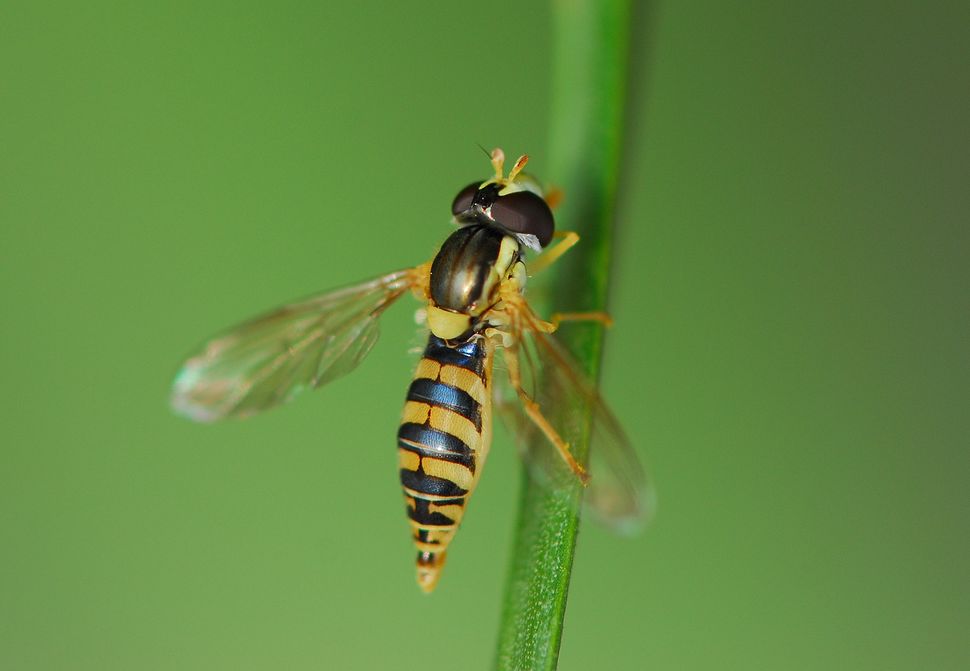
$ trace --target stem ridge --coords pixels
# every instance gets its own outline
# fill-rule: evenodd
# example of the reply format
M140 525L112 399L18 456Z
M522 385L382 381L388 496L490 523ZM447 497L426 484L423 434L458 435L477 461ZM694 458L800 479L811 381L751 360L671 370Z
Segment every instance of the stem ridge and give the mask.
M553 182L562 187L566 196L557 228L579 232L582 241L556 265L560 268L552 293L554 307L569 311L606 310L613 235L613 219L625 98L630 6L628 0L554 0L554 59L550 173ZM553 491L535 483L523 473L519 513L507 579L495 666L500 671L551 670L557 667L569 583L579 525L578 512L583 490L579 484ZM595 381L598 375L603 343L602 325L572 326L557 335ZM584 462L588 448L588 440L572 446L577 459Z

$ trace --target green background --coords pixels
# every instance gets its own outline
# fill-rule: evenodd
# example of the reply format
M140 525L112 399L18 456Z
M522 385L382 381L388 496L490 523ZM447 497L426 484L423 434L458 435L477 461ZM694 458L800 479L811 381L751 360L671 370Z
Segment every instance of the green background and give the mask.
M548 153L550 10L544 3L4 3L0 10L0 371L0 669L488 668L491 663L520 477L513 448L502 433L436 594L419 593L395 469L394 434L419 339L409 303L389 312L378 348L356 374L279 411L245 421L203 427L171 416L167 386L181 360L208 335L280 302L426 260L445 236L453 192L488 169L475 143L529 153L540 176ZM580 536L561 658L561 669L956 669L970 666L968 538L968 154L968 12L966 3L669 3L639 11L612 311L617 321L605 347L604 390L654 476L661 506L649 532L629 541L587 525Z

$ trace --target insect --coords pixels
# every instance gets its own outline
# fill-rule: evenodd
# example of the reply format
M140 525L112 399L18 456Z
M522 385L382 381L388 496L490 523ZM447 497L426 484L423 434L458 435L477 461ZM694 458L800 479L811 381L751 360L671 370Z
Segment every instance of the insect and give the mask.
M428 342L409 388L397 436L400 478L417 555L417 582L428 593L436 586L448 549L479 480L490 447L492 410L497 407L521 444L534 447L524 455L551 487L573 478L590 485L586 497L591 508L607 521L622 524L642 517L645 500L644 475L621 428L572 357L551 335L562 320L609 320L603 313L564 313L543 321L527 302L524 292L528 275L545 269L578 241L576 233L556 233L552 211L539 182L522 170L529 158L521 156L505 176L503 151L496 149L489 154L495 176L462 188L451 205L456 226L432 261L289 305L243 324L208 342L200 352L186 361L174 381L171 403L177 413L201 422L251 415L289 401L306 389L319 387L355 369L377 340L379 318L387 307L409 291L425 304ZM591 437L592 478L569 448L586 431ZM493 366L499 350L506 370Z

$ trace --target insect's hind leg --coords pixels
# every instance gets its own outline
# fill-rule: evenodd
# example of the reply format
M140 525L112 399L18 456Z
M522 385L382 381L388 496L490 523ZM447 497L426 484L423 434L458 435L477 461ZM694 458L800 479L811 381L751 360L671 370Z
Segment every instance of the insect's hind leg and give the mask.
M580 479L584 486L588 484L589 480L588 472L573 456L568 445L556 431L542 413L539 406L523 388L519 366L517 347L505 347L502 352L506 363L510 382L518 395L529 418L542 432L553 445L572 472Z

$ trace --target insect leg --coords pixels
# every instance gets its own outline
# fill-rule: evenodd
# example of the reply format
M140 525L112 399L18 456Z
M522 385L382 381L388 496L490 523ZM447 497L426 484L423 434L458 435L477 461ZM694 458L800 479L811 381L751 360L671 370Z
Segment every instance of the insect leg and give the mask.
M555 210L564 198L564 194L563 190L557 187L549 188L544 195L546 201L551 210Z
M559 238L559 241L553 246L544 251L535 261L530 264L529 269L530 275L534 275L548 267L572 247L579 242L580 238L578 234L570 231L571 232L558 232L554 233L554 238Z
M605 327L609 328L613 326L613 321L607 312L600 311L592 312L560 313L552 314L549 321L557 328L562 322L569 321L594 321L602 323Z
M571 453L569 445L565 442L548 421L541 412L539 405L529 396L522 386L517 347L502 348L506 363L510 381L520 399L529 418L543 433L554 446L571 471L578 477L585 486L589 481L589 476L585 468L577 462Z

